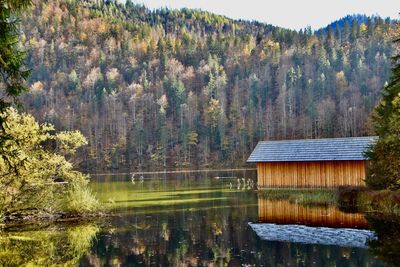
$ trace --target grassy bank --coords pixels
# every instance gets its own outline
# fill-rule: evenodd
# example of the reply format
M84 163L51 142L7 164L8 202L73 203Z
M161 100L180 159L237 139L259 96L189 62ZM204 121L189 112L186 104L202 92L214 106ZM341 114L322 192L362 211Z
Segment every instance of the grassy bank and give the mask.
M340 187L338 190L338 202L340 206L344 208L349 207L356 207L358 211L362 212L366 212L379 213L400 215L400 192L398 191L383 190L377 191L369 189L366 187Z
M303 205L313 206L328 205L335 205L337 202L337 195L336 190L332 189L261 189L258 193L261 197L272 200L288 200L289 202L296 203Z
M10 209L0 210L0 223L2 223L4 227L17 224L35 224L43 222L76 221L83 220L106 215L105 211L89 186L87 181L68 184L49 185L46 192L48 194L40 197L40 200L28 205L18 205L19 203L13 204ZM28 198L32 200L32 197Z
M75 221L83 221L94 218L106 216L107 214L106 210L102 207L100 203L89 188L85 186L66 186L62 190L58 189L59 192L56 194L43 205L39 205L35 207L28 206L27 208L0 212L0 221L4 227L7 227L18 224L39 224L43 222L49 223L52 222Z
M80 213L65 211L39 210L31 209L30 210L20 211L5 215L0 225L1 229L7 229L11 227L29 225L36 225L49 224L63 222L82 222L91 221L97 219L101 217L105 217L109 215L107 212L98 210L94 212Z

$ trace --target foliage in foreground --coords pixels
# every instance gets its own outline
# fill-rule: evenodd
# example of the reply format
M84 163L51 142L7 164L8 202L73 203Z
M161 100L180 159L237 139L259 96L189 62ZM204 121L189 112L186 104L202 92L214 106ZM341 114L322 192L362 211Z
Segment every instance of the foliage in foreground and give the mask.
M387 189L396 190L400 189L400 102L400 53L393 58L395 65L392 71L390 82L382 91L382 100L375 110L374 122L377 135L379 135L379 139L376 144L369 149L365 155L372 161L368 168L368 172L366 182L369 187L375 189ZM396 39L395 43L400 44L400 39Z
M329 189L325 190L323 189L319 190L313 189L297 189L293 190L287 189L271 189L269 190L260 190L259 195L268 199L273 200L287 200L290 202L297 203L303 205L313 206L324 205L336 205L336 191Z
M0 190L0 212L3 217L15 213L30 210L44 210L50 212L65 211L81 213L93 211L97 206L97 201L87 187L89 180L87 176L73 169L73 165L68 161L74 154L79 147L87 143L85 138L79 131L54 133L54 127L50 124L38 124L31 115L18 113L14 108L9 108L0 115L3 122L0 134L6 137L4 145L0 147Z

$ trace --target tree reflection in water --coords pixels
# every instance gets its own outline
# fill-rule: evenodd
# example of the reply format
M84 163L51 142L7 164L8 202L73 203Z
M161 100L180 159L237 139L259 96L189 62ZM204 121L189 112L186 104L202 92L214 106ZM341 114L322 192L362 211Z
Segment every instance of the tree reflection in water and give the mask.
M95 224L87 223L89 224L71 225L64 225L52 226L40 229L27 229L16 231L8 231L0 234L0 266L20 266L24 265L33 266L52 266L56 265L69 266L76 266L84 255L88 255L94 239L100 228Z
M105 233L99 235L95 245L97 256L102 265L109 266L117 263L123 266L238 266L245 264L253 266L311 266L384 266L384 264L372 256L367 249L354 247L343 247L331 245L302 244L287 242L265 241L260 240L247 225L249 218L257 220L257 209L250 206L238 207L233 206L222 209L210 209L191 211L183 209L165 213L154 213L150 212L146 215L118 218L114 218L111 224L119 226L119 231L115 232L110 236ZM251 195L241 194L242 201Z
M133 185L129 177L121 177L119 182L103 181L93 184L100 199L105 203L110 199L114 200L111 205L117 215L105 219L106 223L47 227L37 231L30 229L6 232L0 235L0 265L15 266L27 264L43 266L53 265L72 266L255 266L383 266L400 262L400 219L387 220L378 216L366 216L367 222L361 214L350 214L337 210L333 207L299 207L292 203L259 200L256 192L230 188L231 180L213 179L213 173L207 180L203 177L193 178L184 176L159 180L147 180L141 185ZM370 226L377 234L378 240L369 243L370 248L344 247L332 245L302 244L290 242L263 241L248 227L248 222L255 222L262 218L269 222L286 224L297 223L313 226L338 227L354 227L364 228ZM244 173L236 174L218 174L221 178L227 176L247 177Z
M120 217L112 217L110 223L115 230L103 229L99 234L92 249L91 262L97 262L102 266L244 266L311 266L385 266L383 262L373 257L368 249L355 247L343 247L331 245L302 244L289 242L263 241L250 229L247 222L257 222L261 216L289 224L292 219L297 223L304 223L312 226L315 223L329 227L369 227L363 215L344 213L332 207L298 207L294 204L287 205L281 202L270 203L259 200L256 192L239 190L230 186L231 180L213 179L213 176L249 177L244 173L233 173L229 175L223 174L213 174L207 179L202 174L198 177L183 176L165 177L161 180L146 180L140 188L121 176L119 182L109 182L105 178L95 185L100 198L106 201L111 198L115 200L113 208L122 214ZM84 265L89 261L87 256L83 261Z
M400 260L400 217L393 216L371 215L367 215L366 217L370 226L375 232L377 236L377 240L371 240L368 245L369 245L370 249L375 256L387 263L393 266L399 266Z

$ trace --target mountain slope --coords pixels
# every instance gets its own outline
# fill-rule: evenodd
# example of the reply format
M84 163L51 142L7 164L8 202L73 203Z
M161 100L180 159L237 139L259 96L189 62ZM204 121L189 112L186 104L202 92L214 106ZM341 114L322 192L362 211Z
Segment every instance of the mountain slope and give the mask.
M117 4L112 1L35 0L31 14L23 19L24 42L29 49L28 61L33 71L30 81L31 92L23 98L27 109L42 121L50 121L62 129L79 129L86 135L90 143L80 154L82 168L115 168L134 169L190 166L195 167L222 165L229 166L242 165L258 140L368 135L368 115L379 100L379 91L388 79L392 49L391 35L395 28L393 22L376 17L367 19L367 23L358 23L357 17L346 19L340 27L332 26L312 34L310 30L297 32L256 22L236 21L207 12L185 9L177 11L165 9L152 11L128 1L126 5Z

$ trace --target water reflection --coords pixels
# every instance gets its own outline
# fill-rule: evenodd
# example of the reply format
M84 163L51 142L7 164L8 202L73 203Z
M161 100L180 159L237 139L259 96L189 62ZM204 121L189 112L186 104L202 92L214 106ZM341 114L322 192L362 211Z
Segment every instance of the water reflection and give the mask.
M259 200L256 191L237 189L238 177L243 185L242 177L247 181L255 178L255 172L221 173L161 175L152 177L144 176L142 184L138 178L132 183L131 175L100 177L92 186L103 203L114 211L114 215L97 224L48 226L39 230L28 229L11 231L1 234L0 265L20 265L27 264L43 266L54 264L65 266L257 266L380 266L398 262L400 227L400 221L383 222L381 218L343 212L331 206L307 207L284 201ZM271 223L300 224L316 227L344 227L361 229L371 227L375 230L378 239L369 243L370 248L277 241L262 240L247 223L259 221Z
M0 266L19 266L23 265L34 266L51 266L56 264L66 266L75 266L79 264L83 256L87 255L92 246L94 238L99 231L99 227L95 224L94 223L79 225L64 225L50 226L39 229L30 229L28 228L16 230L11 229L0 234Z
M370 249L376 257L393 266L399 266L400 260L400 217L391 216L373 215L367 215L366 217L370 226L375 232L378 237L374 240L370 240L369 245Z
M259 197L258 202L258 223L249 224L261 239L271 241L282 241L307 244L336 245L342 247L357 247L366 248L368 240L375 238L374 232L366 229L368 225L367 221L363 215L358 213L344 213L334 206L329 205L323 206L310 206L294 203L287 200L272 200ZM356 228L365 228L363 229L354 229Z
M116 261L125 266L150 265L173 266L192 266L214 264L225 264L231 262L234 255L234 249L238 247L246 249L250 244L246 223L243 219L239 219L242 212L249 212L245 206L242 210L231 210L229 215L219 209L201 209L194 211L179 209L172 212L165 213L161 211L157 214L147 214L134 217L114 218L112 225L119 225L119 230L110 235L106 233L100 235L98 239L97 248L105 252L106 257L101 259L106 266ZM238 254L246 251L241 249L236 249ZM253 208L253 217L257 216Z
M116 226L117 231L111 234L106 231L98 236L95 253L102 265L109 266L117 263L123 266L157 265L158 266L275 266L279 265L304 266L314 265L319 266L378 266L384 264L373 257L367 249L356 247L344 247L332 245L312 244L304 244L291 242L263 241L248 227L248 222L265 221L287 223L300 223L310 225L365 228L369 225L361 214L350 214L342 212L333 207L320 207L308 208L284 201L272 202L258 198L256 192L246 189L251 182L247 182L252 176L247 173L229 175L223 174L210 174L208 179L190 175L157 179L144 179L143 187L133 187L123 178L116 184L97 184L97 190L106 199L112 197L116 199L114 208L124 216L113 219L111 224ZM117 205L122 205L128 212L123 212ZM229 177L233 179L215 179L215 177Z
M368 223L364 215L359 213L347 213L340 210L336 207L331 205L323 206L310 206L302 205L290 202L287 200L270 200L260 197L258 198L258 206L259 222L283 224L297 224L317 227L350 228L362 228L364 229L368 228Z

